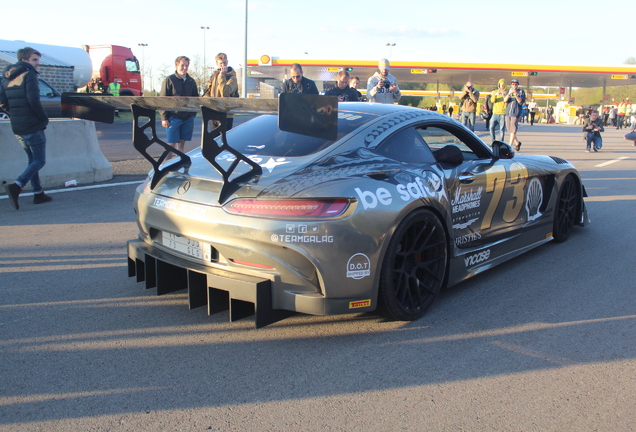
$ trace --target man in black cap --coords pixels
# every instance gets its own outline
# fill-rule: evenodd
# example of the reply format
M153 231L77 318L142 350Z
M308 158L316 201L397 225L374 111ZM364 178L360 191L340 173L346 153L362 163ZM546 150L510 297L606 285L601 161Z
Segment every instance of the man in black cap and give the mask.
M514 146L515 150L520 151L521 143L516 136L518 127L518 122L522 112L522 107L526 99L525 91L519 88L519 82L517 78L511 80L511 88L507 95L504 98L504 102L507 104L506 109L506 116L505 120L506 124L506 128L511 135L510 144Z

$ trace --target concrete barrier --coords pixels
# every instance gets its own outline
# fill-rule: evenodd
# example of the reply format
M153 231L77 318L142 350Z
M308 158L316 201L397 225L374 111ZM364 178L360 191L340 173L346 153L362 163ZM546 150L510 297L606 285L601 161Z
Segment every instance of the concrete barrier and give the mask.
M47 140L46 149L46 164L39 173L43 188L48 189L60 187L64 187L66 181L76 180L78 185L106 181L113 178L112 166L100 151L94 123L86 120L52 119L45 132ZM13 134L9 120L0 120L0 184L14 182L27 166L27 155ZM30 183L24 189L32 190Z

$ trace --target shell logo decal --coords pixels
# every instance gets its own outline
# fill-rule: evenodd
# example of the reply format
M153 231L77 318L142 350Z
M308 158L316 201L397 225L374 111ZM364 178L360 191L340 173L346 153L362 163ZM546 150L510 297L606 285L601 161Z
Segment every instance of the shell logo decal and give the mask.
M525 206L527 211L528 217L528 221L533 221L537 219L542 216L539 210L542 203L543 197L543 191L542 186L540 181L535 177L530 182L528 186Z

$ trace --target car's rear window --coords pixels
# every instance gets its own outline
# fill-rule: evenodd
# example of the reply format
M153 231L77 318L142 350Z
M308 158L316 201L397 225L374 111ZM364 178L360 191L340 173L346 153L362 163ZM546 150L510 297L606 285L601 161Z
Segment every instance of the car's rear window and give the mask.
M249 155L254 154L276 157L296 157L305 156L322 150L328 147L365 123L377 117L376 115L354 112L346 112L340 111L338 115L338 133L337 140L333 141L282 131L278 128L278 117L274 115L262 115L239 127L234 128L228 132L228 144L239 152Z

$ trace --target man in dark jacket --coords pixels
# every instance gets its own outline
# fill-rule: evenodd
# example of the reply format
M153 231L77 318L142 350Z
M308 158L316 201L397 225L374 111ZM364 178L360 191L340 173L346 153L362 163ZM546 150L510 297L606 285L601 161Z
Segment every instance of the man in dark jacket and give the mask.
M193 133L195 112L179 111L160 111L163 127L167 128L167 143L171 145L181 152L185 152L185 142L191 140ZM199 95L196 83L193 78L187 74L189 67L190 61L189 57L181 56L175 60L175 73L167 77L163 82L160 96L171 96L198 97Z
M358 91L350 87L349 84L350 77L349 72L343 70L339 71L337 76L338 80L336 85L325 92L325 96L337 96L339 102L358 101Z
M19 209L18 198L24 186L30 181L34 192L34 203L39 204L51 201L53 199L44 193L39 178L39 171L46 163L46 138L44 132L48 124L48 118L41 104L37 69L40 63L41 53L31 47L26 47L17 51L17 63L9 66L5 69L0 87L0 107L10 115L13 132L27 154L28 160L28 166L15 182L5 186L10 201L16 210Z
M281 93L313 94L318 95L319 93L314 81L311 80L304 77L302 67L300 64L296 63L290 66L290 70L291 78L284 82Z
M604 132L603 120L599 118L599 112L596 110L592 110L590 117L584 119L584 122L582 130L584 133L584 138L586 141L586 151L589 152L592 150L597 153L602 146L602 141L601 132Z

